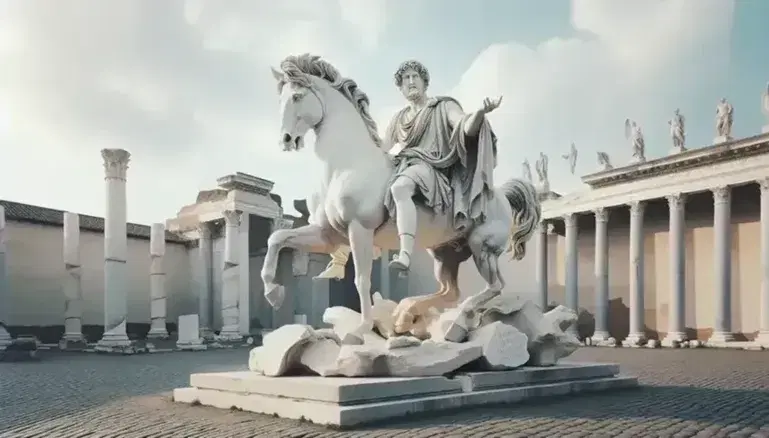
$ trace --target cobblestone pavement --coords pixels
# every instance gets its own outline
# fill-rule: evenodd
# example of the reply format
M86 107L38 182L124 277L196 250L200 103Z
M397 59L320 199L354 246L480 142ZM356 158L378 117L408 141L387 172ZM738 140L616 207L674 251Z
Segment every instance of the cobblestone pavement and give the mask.
M187 385L189 373L245 369L247 350L239 350L160 354L124 357L47 353L36 363L0 363L0 438L83 438L90 437L113 438L190 438L293 437L297 438L348 437L384 438L521 437L769 437L769 352L710 350L650 350L589 348L578 351L573 358L577 360L620 362L625 373L638 375L644 387L636 390L548 400L534 404L480 408L415 420L401 420L354 431L337 431L309 424L241 412L175 404L170 401L170 389Z

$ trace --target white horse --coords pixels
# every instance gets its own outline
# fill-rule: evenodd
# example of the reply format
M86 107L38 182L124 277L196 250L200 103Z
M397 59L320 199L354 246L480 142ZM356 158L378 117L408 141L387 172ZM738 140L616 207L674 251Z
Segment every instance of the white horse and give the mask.
M314 153L324 163L325 171L312 211L309 225L294 229L274 231L268 239L268 248L261 273L267 301L276 308L282 304L285 291L275 280L279 252L283 247L300 248L313 252L331 253L341 245L349 245L355 266L354 282L360 297L361 321L354 334L360 336L373 328L370 278L375 245L385 251L399 248L398 233L393 219L388 218L384 198L393 169L392 157L381 149L377 128L368 111L368 99L353 80L342 77L332 65L316 56L303 55L287 57L281 64L281 70L271 69L279 88L282 123L280 145L286 151L302 149L305 134L313 129L316 136ZM453 230L451 212L436 214L430 209L418 207L418 228L416 244L428 249L435 261L435 274L441 289L431 296L446 302L456 302L459 297L457 274L460 263L472 257L489 290L502 290L504 283L499 271L498 259L505 251L513 250L513 259L520 260L525 255L525 245L540 219L540 207L535 189L532 184L521 179L512 179L496 189L489 202L485 221L472 226L462 235ZM419 309L401 309L408 321L401 321L400 328L405 329L418 317ZM425 307L433 306L437 301L425 300Z

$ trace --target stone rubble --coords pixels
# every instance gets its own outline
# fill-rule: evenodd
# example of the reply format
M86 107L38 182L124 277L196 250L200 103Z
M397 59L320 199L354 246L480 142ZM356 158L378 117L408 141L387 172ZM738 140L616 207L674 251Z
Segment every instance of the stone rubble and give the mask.
M252 349L249 356L249 370L269 376L278 376L300 373L324 376L364 377L373 376L416 377L439 376L449 374L459 369L485 371L510 370L524 365L535 366L550 366L573 353L580 345L578 338L567 330L578 321L575 312L561 305L544 314L538 306L518 295L484 291L463 301L458 307L439 313L417 333L395 334L393 312L397 304L375 292L373 300L374 329L360 336L351 334L360 322L360 313L345 307L331 307L324 312L323 321L333 328L314 329L306 324L291 324L283 326L266 335L261 346Z

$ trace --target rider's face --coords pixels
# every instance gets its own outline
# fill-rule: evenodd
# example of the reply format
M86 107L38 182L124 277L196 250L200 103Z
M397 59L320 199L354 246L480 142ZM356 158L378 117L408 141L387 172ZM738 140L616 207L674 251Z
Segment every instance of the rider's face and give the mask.
M407 69L402 75L402 82L400 89L406 99L411 100L416 100L425 95L425 83L419 73L412 69Z

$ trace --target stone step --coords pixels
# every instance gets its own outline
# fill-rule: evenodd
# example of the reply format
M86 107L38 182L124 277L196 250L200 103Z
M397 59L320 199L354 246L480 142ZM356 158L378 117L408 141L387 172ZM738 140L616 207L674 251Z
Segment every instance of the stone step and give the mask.
M565 363L552 367L526 367L510 371L473 373L463 373L452 378L438 377L410 378L328 378L307 376L271 378L248 372L205 373L191 375L191 387L174 389L174 400L178 402L211 406L224 409L236 408L252 412L308 421L325 425L347 427L408 415L465 407L504 403L514 403L536 398L636 387L638 383L635 377L618 376L619 368L616 364Z

